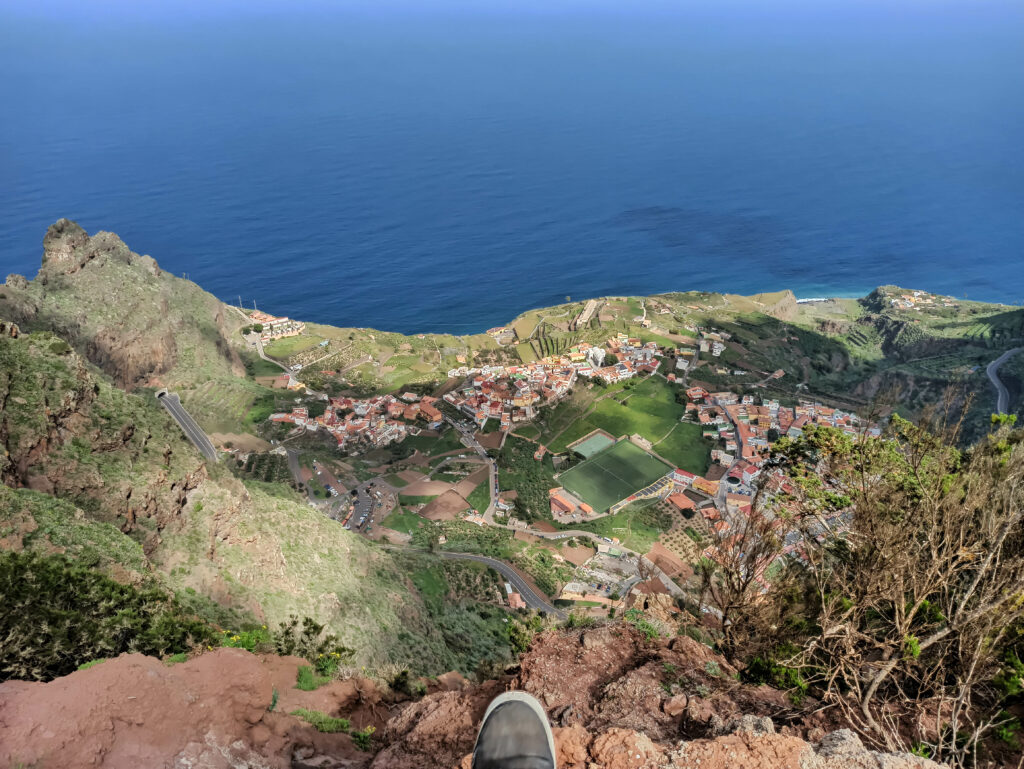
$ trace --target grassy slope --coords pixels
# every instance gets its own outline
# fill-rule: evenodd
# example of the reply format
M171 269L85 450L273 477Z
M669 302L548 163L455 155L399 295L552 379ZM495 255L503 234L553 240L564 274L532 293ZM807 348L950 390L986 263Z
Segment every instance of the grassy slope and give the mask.
M624 547L639 553L646 553L657 539L660 534L671 526L671 519L658 513L654 508L652 502L646 501L631 504L617 514L578 524L572 524L569 528L586 530L610 539L617 538Z
M47 474L58 477L56 491L61 498L3 487L0 510L4 536L20 536L23 543L62 547L86 561L140 573L152 563L167 586L180 594L191 590L279 623L294 614L315 616L356 649L361 664L392 662L414 665L418 671L437 673L449 668L455 660L415 590L387 552L375 548L311 508L284 485L237 481L223 465L208 466L203 477L201 459L153 397L127 393L114 387L52 335L42 333L0 339L0 397L5 403L7 477L27 461L29 478ZM40 444L61 408L72 410L61 427L62 440ZM119 517L128 499L154 499L155 511L143 506L130 518ZM104 521L114 519L131 530L131 539ZM149 561L140 561L142 540L149 542ZM182 499L178 489L192 487Z
M6 549L23 549L44 552L62 552L82 565L101 569L116 575L127 573L140 576L148 571L148 564L141 545L110 524L89 519L70 502L28 489L13 489L0 485L0 538Z

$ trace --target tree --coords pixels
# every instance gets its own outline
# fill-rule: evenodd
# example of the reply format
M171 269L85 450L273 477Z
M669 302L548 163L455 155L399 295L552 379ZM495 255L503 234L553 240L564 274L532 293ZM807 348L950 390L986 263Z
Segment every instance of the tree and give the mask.
M256 333L260 333L264 330L264 326L260 323L256 323L251 326L252 331Z

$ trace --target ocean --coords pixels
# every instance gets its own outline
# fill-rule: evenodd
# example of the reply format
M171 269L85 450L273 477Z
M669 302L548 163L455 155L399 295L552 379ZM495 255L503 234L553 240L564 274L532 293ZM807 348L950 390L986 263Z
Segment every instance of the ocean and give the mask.
M799 296L862 295L878 285L895 284L980 300L1024 303L1024 4L1010 0L814 0L613 3L607 0L362 2L85 3L0 0L0 272L35 275L47 225L66 215L90 231L110 230L175 274L186 275L222 299L309 321L410 332L476 333L534 307L596 296L699 290L750 293L790 288Z

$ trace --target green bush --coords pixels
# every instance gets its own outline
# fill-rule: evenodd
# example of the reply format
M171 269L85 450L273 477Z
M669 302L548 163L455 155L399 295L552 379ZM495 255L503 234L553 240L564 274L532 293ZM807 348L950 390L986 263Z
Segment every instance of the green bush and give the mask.
M223 631L219 640L221 646L233 648L241 648L251 652L270 650L272 642L271 636L266 627L267 626L245 630L234 633L227 631Z
M996 736L1009 747L1014 750L1019 750L1021 746L1018 735L1022 727L1021 721L1006 711L1002 711L999 718L1003 719L996 729Z
M309 710L300 708L290 712L291 714L304 720L311 725L318 731L326 733L337 733L348 732L351 725L349 719L331 717L320 711Z
M587 628L592 627L596 624L596 620L592 617L580 611L571 611L563 626L568 629Z
M1004 665L994 678L994 682L1004 697L1017 697L1024 694L1024 663L1017 654L1009 650L1004 657Z
M372 746L372 735L375 731L375 727L371 725L362 730L352 733L352 739L357 748L363 751L369 751Z
M3 608L0 618L0 680L14 678L45 681L73 672L84 661L115 657L128 651L161 657L187 651L196 645L212 643L215 635L207 624L187 615L176 602L161 590L120 584L97 571L75 565L64 556L9 552L0 555L0 598Z
M803 701L808 689L808 685L799 670L785 665L772 658L760 656L755 658L742 672L742 678L746 683L761 684L766 684L775 688L789 691L794 704L798 704ZM784 654L784 649L779 652Z
M297 673L297 677L296 688L305 691L312 691L328 683L333 679L330 676L316 675L312 667L308 666L299 666Z
M648 641L658 638L660 634L656 627L648 621L640 610L636 609L629 609L624 613L623 618L626 622L632 625L643 634Z
M340 644L336 635L323 633L325 626L306 616L301 621L294 615L274 633L273 639L275 650L279 655L303 657L315 665L318 673L323 676L333 676L341 664L351 659L355 651Z

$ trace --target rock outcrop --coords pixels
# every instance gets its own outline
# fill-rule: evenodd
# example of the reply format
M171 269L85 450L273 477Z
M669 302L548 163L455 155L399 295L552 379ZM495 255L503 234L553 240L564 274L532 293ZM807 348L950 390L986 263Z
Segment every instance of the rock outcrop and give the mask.
M244 374L239 355L228 340L243 319L226 316L223 304L191 282L163 272L152 257L135 254L119 237L106 231L90 236L77 223L62 218L49 228L43 240L44 251L40 271L33 281L12 274L0 288L0 316L13 320L29 331L47 330L58 334L123 388L162 383L188 384L203 366L210 372L230 376Z
M771 713L779 704L759 690L747 690L731 679L712 682L707 662L723 662L691 639L650 643L624 625L577 632L551 632L537 640L515 675L468 686L462 681L433 682L428 695L413 703L364 679L347 679L307 693L293 687L300 659L253 655L237 649L220 649L175 666L138 655L126 655L46 684L15 682L0 683L0 763L65 767L160 767L341 769L421 769L429 767L468 769L477 729L488 702L501 691L515 687L534 692L545 704L554 729L559 768L573 769L938 769L933 762L910 755L881 754L868 749L852 731L836 730L810 742L789 726L778 731L771 716L732 710L740 706ZM360 751L346 733L322 734L291 713L300 708L350 720L351 729L376 728L370 751ZM707 688L710 682L715 689L707 698L667 690ZM675 707L687 697L706 703L704 708ZM702 710L711 711L696 727L689 722Z

